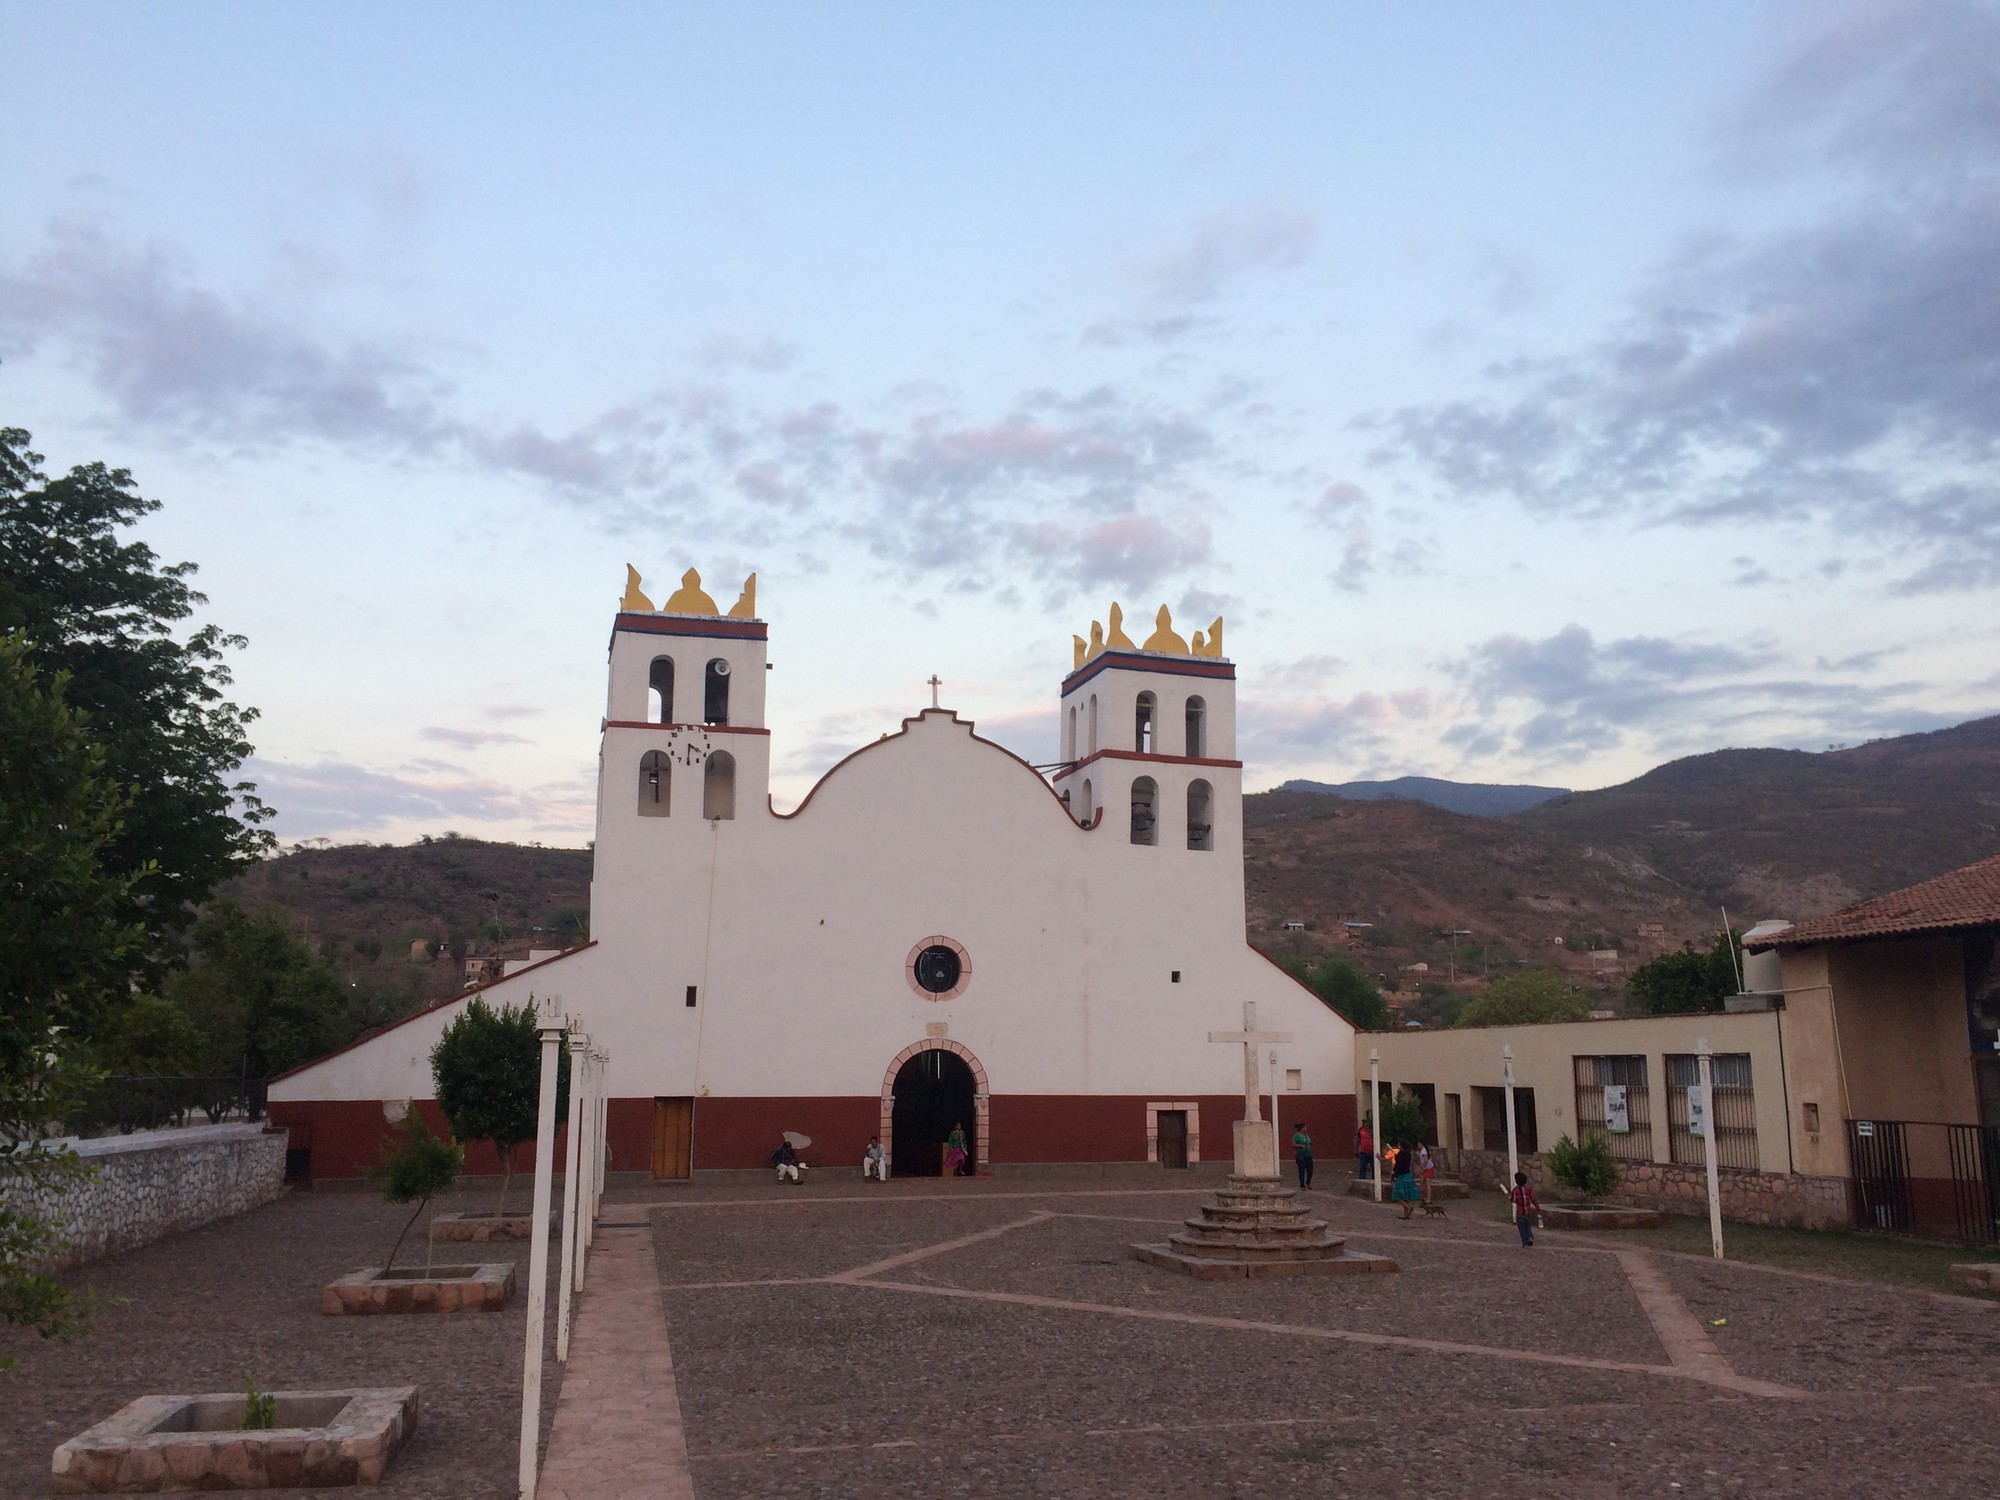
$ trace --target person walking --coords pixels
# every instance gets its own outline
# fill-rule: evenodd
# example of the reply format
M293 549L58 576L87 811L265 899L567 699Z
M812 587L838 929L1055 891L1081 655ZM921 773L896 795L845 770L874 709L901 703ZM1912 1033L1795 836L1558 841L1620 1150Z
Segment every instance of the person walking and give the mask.
M1309 1190L1312 1185L1314 1162L1311 1139L1303 1122L1298 1122L1292 1140L1294 1151L1295 1167L1300 1190Z
M1373 1180L1374 1140L1368 1124L1365 1120L1358 1129L1356 1138L1357 1180Z
M1422 1190L1422 1201L1428 1206L1433 1200L1433 1179L1436 1174L1436 1164L1424 1142L1417 1145L1416 1162Z
M1525 1172L1517 1171L1514 1178L1514 1186L1510 1194L1510 1198L1521 1243L1524 1248L1533 1245L1533 1228L1542 1208Z
M1411 1155L1407 1150L1390 1147L1387 1153L1393 1164L1393 1180L1391 1201L1402 1204L1403 1208L1402 1217L1407 1220L1411 1217L1420 1199L1420 1192L1413 1174Z

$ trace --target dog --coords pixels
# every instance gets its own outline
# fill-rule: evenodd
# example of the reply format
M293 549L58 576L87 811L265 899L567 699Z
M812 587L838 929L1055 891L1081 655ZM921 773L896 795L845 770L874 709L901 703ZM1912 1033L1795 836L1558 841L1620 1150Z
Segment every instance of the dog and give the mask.
M1426 1216L1442 1218L1447 1217L1446 1211L1441 1203L1431 1202L1424 1202L1422 1207Z

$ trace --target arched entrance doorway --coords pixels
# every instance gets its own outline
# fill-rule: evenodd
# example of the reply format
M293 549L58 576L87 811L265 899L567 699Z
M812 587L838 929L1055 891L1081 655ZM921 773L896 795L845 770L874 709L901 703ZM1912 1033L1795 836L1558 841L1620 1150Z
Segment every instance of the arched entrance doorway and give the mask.
M963 1128L973 1172L985 1165L988 1093L985 1072L976 1058L960 1044L942 1040L916 1044L897 1056L885 1076L882 1097L882 1136L889 1149L892 1176L941 1176L946 1142L953 1127Z

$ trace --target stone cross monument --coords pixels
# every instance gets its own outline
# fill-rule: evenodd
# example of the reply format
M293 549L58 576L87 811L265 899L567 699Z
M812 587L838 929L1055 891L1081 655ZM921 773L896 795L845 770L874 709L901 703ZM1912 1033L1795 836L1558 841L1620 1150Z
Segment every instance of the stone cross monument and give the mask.
M1210 1031L1209 1042L1239 1044L1244 1048L1245 1117L1234 1125L1234 1176L1275 1180L1279 1175L1273 1133L1260 1117L1260 1086L1257 1046L1266 1043L1290 1043L1294 1038L1291 1032L1261 1031L1257 1029L1255 1002L1244 1002L1244 1027L1236 1032Z

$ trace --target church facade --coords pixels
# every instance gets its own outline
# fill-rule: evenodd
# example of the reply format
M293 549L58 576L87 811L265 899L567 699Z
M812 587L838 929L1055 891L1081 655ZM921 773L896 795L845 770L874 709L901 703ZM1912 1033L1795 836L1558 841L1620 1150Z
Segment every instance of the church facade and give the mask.
M1347 1153L1355 1130L1353 1031L1344 1020L1245 941L1240 761L1235 746L1235 666L1221 654L1221 623L1185 642L1164 611L1143 644L1125 635L1118 611L1076 644L1060 689L1061 761L1047 776L946 708L928 707L831 768L792 813L775 812L768 794L771 736L765 725L767 623L755 615L755 577L725 613L692 573L657 610L632 578L611 630L588 943L474 990L492 1004L554 1003L609 1054L611 1168L677 1178L695 1170L762 1166L784 1131L811 1136L808 1163L851 1167L878 1135L897 1175L937 1174L947 1134L961 1128L976 1165L1154 1161L1168 1167L1230 1156L1232 1125L1244 1117L1244 1049L1208 1041L1210 1031L1239 1029L1253 1001L1259 1028L1291 1036L1258 1056L1264 1099L1275 1086L1285 1136L1306 1122L1323 1156ZM429 1051L470 995L434 1007L272 1082L271 1119L291 1128L294 1165L319 1176L351 1175L376 1159L389 1122L411 1105L434 1115Z

